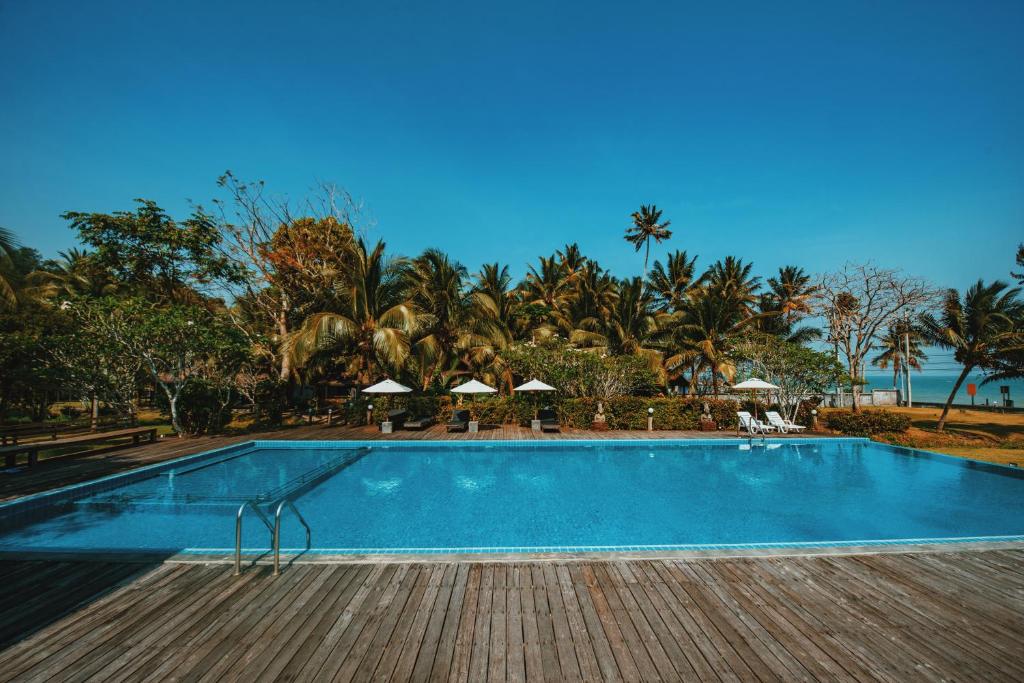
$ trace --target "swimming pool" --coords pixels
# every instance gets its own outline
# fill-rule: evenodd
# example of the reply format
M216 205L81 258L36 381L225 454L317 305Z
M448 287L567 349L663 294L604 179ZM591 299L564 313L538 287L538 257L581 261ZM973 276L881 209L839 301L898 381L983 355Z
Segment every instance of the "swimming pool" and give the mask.
M788 439L767 443L731 440L665 441L373 442L297 442L255 441L0 505L0 551L232 553L236 511L249 499L265 510L280 498L292 499L312 529L312 553L371 553L539 552L697 549L706 548L949 541L971 539L1024 540L1024 471L854 439ZM267 530L252 516L244 525L243 545L248 553L266 550L270 544ZM305 536L294 515L285 515L282 530L282 549L298 550Z

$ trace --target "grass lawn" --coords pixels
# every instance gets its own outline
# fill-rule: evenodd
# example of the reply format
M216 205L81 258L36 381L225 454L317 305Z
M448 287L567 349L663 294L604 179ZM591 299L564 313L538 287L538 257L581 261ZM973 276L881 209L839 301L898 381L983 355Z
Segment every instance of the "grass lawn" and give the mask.
M940 433L935 430L941 412L940 408L887 408L891 411L911 416L912 426L906 434L894 436L884 435L880 440L957 456L1003 464L1015 463L1024 468L1024 413L1007 413L957 408L950 410L944 432Z

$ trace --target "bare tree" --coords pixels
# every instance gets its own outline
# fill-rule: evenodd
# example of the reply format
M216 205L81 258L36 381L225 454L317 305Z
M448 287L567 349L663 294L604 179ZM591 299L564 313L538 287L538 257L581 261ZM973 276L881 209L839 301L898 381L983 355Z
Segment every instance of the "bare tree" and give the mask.
M861 264L847 263L839 271L820 276L816 298L816 312L824 318L828 326L831 340L842 356L853 383L853 411L859 411L861 404L861 389L857 381L863 374L868 354L872 351L876 339L890 325L934 303L937 299L937 291L923 279L905 275L900 270L881 268L869 262Z
M366 228L360 219L363 207L347 192L332 184L320 182L306 199L294 206L286 199L267 196L264 181L244 182L228 171L218 179L218 185L227 193L227 199L214 199L215 213L203 213L219 227L223 239L222 248L241 268L242 274L237 282L227 283L229 297L237 302L244 299L246 308L260 317L270 332L270 354L280 380L287 381L292 374L292 360L284 350L286 340L291 332L291 319L299 288L313 290L313 281L326 288L335 273L324 267L322 260L307 258L311 254L339 254L344 250L343 235L364 235ZM345 230L321 231L316 250L304 249L293 231L308 239L310 228L316 231L318 222L331 219ZM306 230L290 231L296 223L303 224ZM250 330L237 319L240 328L252 336ZM295 273L303 273L311 277L299 278ZM284 253L283 259L272 257Z

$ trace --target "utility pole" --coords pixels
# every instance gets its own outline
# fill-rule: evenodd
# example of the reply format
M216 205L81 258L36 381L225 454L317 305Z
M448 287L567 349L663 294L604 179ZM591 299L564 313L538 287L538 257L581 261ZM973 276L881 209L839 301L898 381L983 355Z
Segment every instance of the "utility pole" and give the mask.
M906 382L907 390L906 401L907 407L912 407L912 397L911 378L909 361L910 359L910 345L909 334L910 330L909 315L907 315L904 339L904 369L906 376Z

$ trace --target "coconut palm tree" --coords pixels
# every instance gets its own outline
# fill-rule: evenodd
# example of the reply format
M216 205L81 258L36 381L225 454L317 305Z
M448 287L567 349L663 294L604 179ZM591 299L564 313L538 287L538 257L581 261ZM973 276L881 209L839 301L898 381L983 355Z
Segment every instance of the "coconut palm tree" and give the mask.
M520 287L522 303L526 305L543 306L548 310L548 319L535 331L545 334L551 334L560 329L567 332L571 327L571 322L566 318L569 305L577 295L575 284L570 278L562 261L557 254L549 257L540 257L538 266L530 266L525 279Z
M949 289L938 318L928 313L921 317L923 336L930 343L954 351L954 358L963 367L945 404L937 426L938 432L943 430L951 404L966 378L973 369L989 370L998 368L1000 359L1019 350L1024 342L1024 304L1018 298L1019 288L1010 288L1006 282L996 281L987 285L980 280L967 290L962 298L955 289Z
M755 314L755 304L759 301L758 292L760 288L760 278L752 275L752 263L744 263L742 259L732 256L728 256L723 260L717 261L701 276L700 281L708 295L733 302L744 315L751 316Z
M467 275L466 268L461 264L450 260L446 254L436 249L429 249L412 261L408 274L412 300L417 310L417 338L413 344L413 349L420 361L422 389L427 389L442 367L452 365L469 323L472 300L463 286Z
M670 238L672 233L668 228L671 222L667 220L661 222L662 211L653 205L641 205L640 210L631 214L633 224L626 230L625 239L634 245L636 252L639 252L641 248L645 248L644 275L647 275L651 239L658 243Z
M897 389L899 376L909 368L921 371L921 362L927 360L927 356L921 347L921 335L920 331L902 322L889 327L886 332L879 340L875 348L882 352L871 360L872 364L884 370L891 365L893 369L893 388ZM909 355L906 351L905 335L909 335Z
M801 268L796 266L786 266L779 269L778 277L771 277L767 280L768 290L759 297L759 310L764 316L759 323L759 327L763 332L777 336L793 343L803 344L821 338L821 330L814 327L797 327L796 323L812 312L811 304L818 288L813 282L812 277Z
M645 358L656 373L663 376L662 353L651 346L650 342L659 328L659 322L668 318L668 314L656 313L653 298L641 278L635 277L630 279L619 281L617 297L605 327L605 333L609 351L615 354L637 355Z
M495 326L507 344L512 341L516 324L517 292L512 286L512 279L507 265L494 263L482 265L480 273L475 276L475 282L471 294L478 317L489 319Z
M61 301L84 297L100 297L115 294L122 286L107 273L93 264L88 251L73 248L59 253L59 260L45 263L43 268L30 273L27 278L30 294L38 299L49 301Z
M417 310L408 295L407 271L409 265L403 260L385 258L385 243L380 241L371 250L361 238L350 249L347 258L348 263L334 287L333 310L316 312L306 317L297 331L290 335L286 343L286 351L291 353L297 367L303 366L314 353L336 348L345 358L347 371L361 383L369 383L385 372L399 372L410 355L410 336L417 328Z
M12 309L16 307L17 303L17 298L13 286L8 278L4 276L3 268L11 264L17 246L13 232L0 226L0 309L8 308Z
M701 376L709 376L714 396L719 394L721 380L731 382L736 370L736 361L733 355L733 347L744 329L758 320L757 316L748 316L739 299L720 296L710 289L702 288L691 296L660 338L670 354L664 363L668 370L685 367L689 368L691 391L696 390Z
M674 312L681 309L690 291L695 284L695 266L697 257L689 257L686 251L677 251L669 253L665 265L656 260L648 276L648 285L660 310L667 312Z

